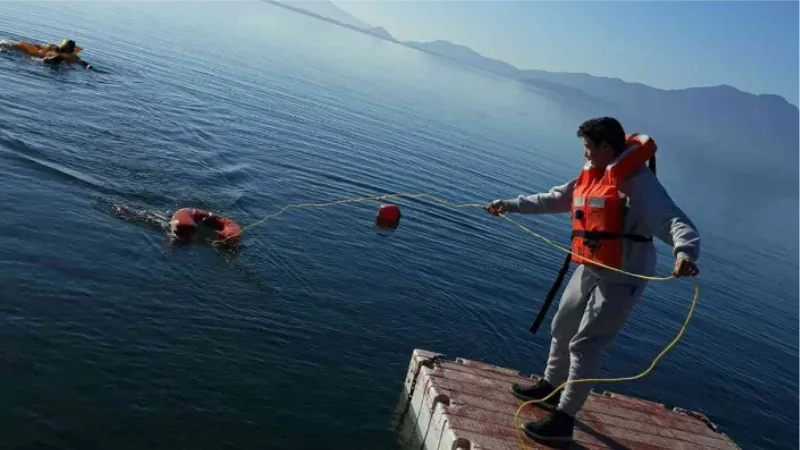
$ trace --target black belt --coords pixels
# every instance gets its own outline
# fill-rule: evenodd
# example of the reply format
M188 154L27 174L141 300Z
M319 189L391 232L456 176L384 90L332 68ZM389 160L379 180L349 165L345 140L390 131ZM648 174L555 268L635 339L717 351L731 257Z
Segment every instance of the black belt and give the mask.
M632 234L621 234L612 232L598 231L582 231L572 231L572 238L580 237L585 239L592 240L615 239L622 237L636 242L649 242L653 240L653 238Z
M567 272L568 271L572 255L568 253L560 270L556 281L550 290L545 301L540 310L534 322L529 329L532 334L536 334L557 292L560 287Z

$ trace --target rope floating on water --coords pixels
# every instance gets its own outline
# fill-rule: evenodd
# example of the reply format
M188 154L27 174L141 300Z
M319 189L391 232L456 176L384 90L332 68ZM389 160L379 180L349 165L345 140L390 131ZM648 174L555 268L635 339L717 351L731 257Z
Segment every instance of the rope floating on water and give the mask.
M650 374L657 364L679 341L683 335L694 313L699 297L699 281L695 277L694 282L694 295L687 315L675 338L655 357L648 368L638 374L626 377L581 379L568 381L555 388L551 394L544 398L536 400L526 401L519 406L514 415L513 424L516 434L523 449L528 449L519 426L519 415L525 406L546 401L570 383L610 383L632 381L642 378ZM243 228L239 235L254 228L262 225L269 220L276 218L291 210L296 210L329 207L346 204L352 204L393 199L426 199L430 201L454 208L483 208L485 204L477 203L464 203L454 202L425 193L398 193L345 199L321 203L307 203L289 204L277 212L269 215ZM519 228L530 235L559 250L580 257L596 266L639 279L654 281L665 281L677 279L673 276L648 276L625 271L601 263L575 254L569 249L532 230L505 214L500 214L499 217Z

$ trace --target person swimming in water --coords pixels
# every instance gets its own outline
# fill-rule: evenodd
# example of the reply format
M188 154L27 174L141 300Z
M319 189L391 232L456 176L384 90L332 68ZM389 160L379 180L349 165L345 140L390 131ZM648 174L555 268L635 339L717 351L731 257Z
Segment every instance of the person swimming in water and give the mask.
M62 62L79 64L87 69L93 69L92 65L86 61L81 59L78 54L83 48L76 45L75 41L64 39L59 45L51 44L39 44L23 41L17 42L1 41L0 46L18 51L26 54L29 56L42 58L44 62L50 65L57 65Z

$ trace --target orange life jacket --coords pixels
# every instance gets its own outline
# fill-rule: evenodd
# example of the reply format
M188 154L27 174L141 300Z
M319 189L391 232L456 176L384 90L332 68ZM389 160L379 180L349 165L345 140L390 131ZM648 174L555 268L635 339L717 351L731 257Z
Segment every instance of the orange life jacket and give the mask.
M646 135L633 134L626 136L626 150L611 164L604 168L595 168L588 165L581 171L574 188L571 215L573 227L572 238L572 261L579 264L592 264L589 259L617 269L621 269L623 253L623 238L639 242L651 241L653 237L646 237L624 234L624 219L626 198L619 190L620 184L651 159L651 169L654 170L654 158L657 147L653 139Z

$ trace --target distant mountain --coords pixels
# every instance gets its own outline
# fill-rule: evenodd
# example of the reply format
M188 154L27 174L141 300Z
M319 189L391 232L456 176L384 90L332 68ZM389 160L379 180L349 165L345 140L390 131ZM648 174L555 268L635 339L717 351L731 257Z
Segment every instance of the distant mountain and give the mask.
M342 10L329 1L301 1L291 2L271 0L263 0L267 3L294 11L295 12L302 14L356 31L367 34L386 40L393 42L397 42L385 28L381 27L374 27L358 19Z
M601 77L580 73L562 73L537 70L520 70L512 65L480 55L467 47L440 40L426 43L407 42L406 45L497 74L517 79L523 83L549 91L572 103L597 103L620 116L621 120L640 122L647 118L645 125L659 129L679 129L684 135L696 138L700 142L714 141L716 145L723 145L730 150L748 151L753 149L769 147L781 149L781 154L797 155L800 144L798 140L798 125L800 118L799 109L778 95L753 95L727 85L670 90L659 89L640 83L633 83L614 78Z
M617 105L629 116L647 117L655 124L660 123L702 140L713 138L716 142L725 144L729 149L769 147L778 148L798 153L798 125L800 118L799 109L778 95L756 95L744 92L727 85L670 90L657 89L640 83L630 83L614 78L598 77L586 74L557 73L529 70L521 73L518 77L524 83L536 84L544 80L580 90L604 101Z
M395 38L383 27L372 27L367 30L367 32L377 37L396 42Z
M508 63L481 55L468 47L441 40L429 42L397 42L385 29L364 23L327 1L293 2L297 7L272 0L264 1L405 46L495 74L515 79L546 97L556 101L573 112L577 119L591 115L611 115L620 119L627 130L651 133L665 147L680 154L682 159L690 163L685 169L695 176L712 177L730 183L731 173L745 168L751 171L763 171L775 175L769 180L784 188L786 182L779 182L777 178L797 180L800 113L797 107L778 95L753 95L727 85L670 90L655 88L644 84L581 73L563 73L538 70L522 70ZM752 173L739 173L737 188L760 189L754 184Z
M373 26L364 22L352 15L344 11L332 2L325 0L314 0L312 1L285 1L281 2L306 11L332 20L342 24L361 29L366 30L373 28Z
M443 40L428 42L416 42L412 41L402 42L407 46L443 57L484 70L501 75L515 77L521 71L512 65L502 61L485 57L476 52L468 47L451 43Z

